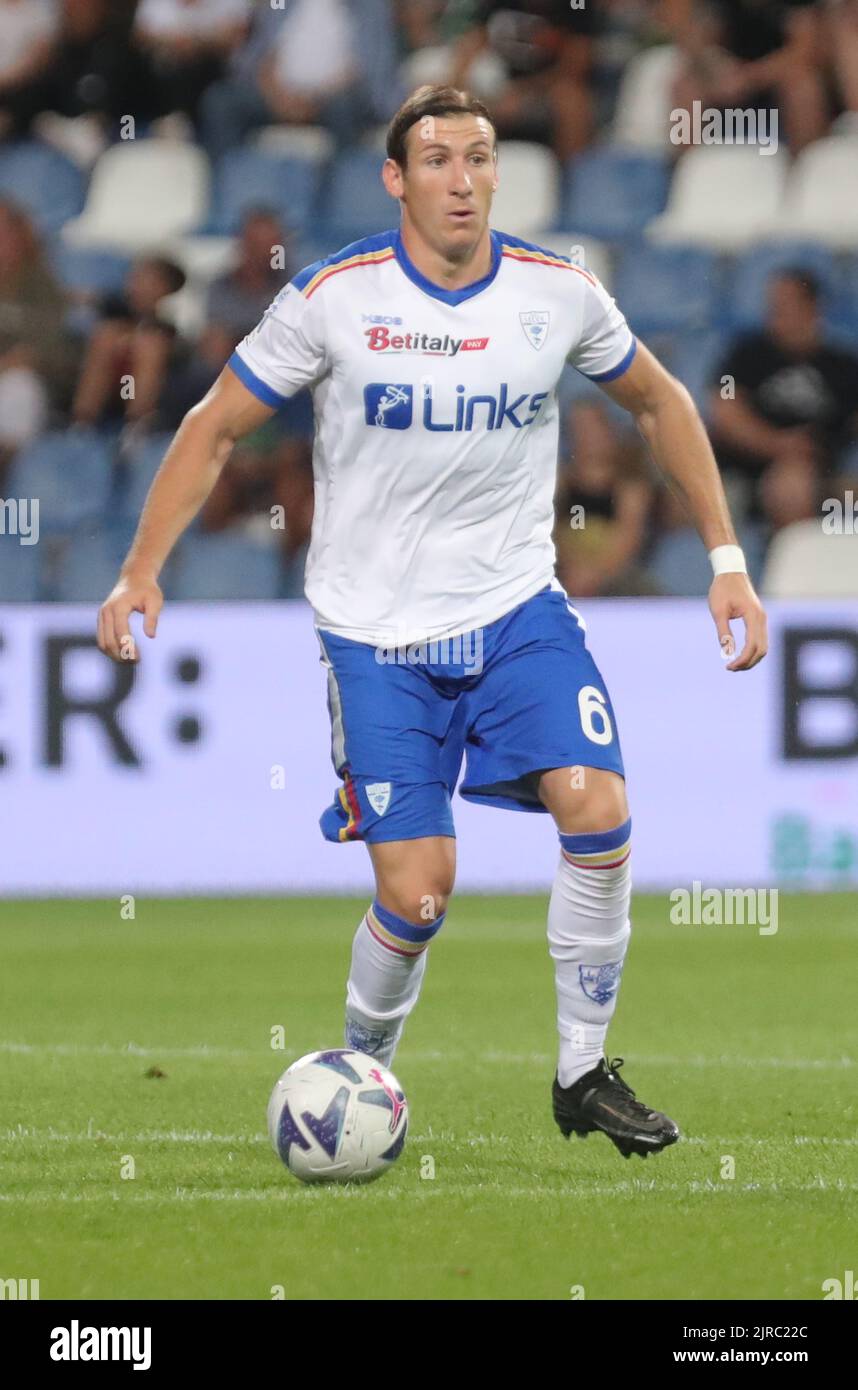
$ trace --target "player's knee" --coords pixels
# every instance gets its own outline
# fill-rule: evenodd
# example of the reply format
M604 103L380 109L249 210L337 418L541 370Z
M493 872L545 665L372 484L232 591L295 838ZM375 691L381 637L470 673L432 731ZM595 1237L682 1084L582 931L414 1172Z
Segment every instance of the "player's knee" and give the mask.
M398 916L415 925L429 925L446 912L452 889L452 882L444 876L434 877L430 875L423 884L386 884L379 887L379 902Z
M630 816L624 780L619 774L607 770L582 767L566 769L556 769L544 775L540 783L540 796L562 833L573 834L606 832L622 825Z
M397 872L381 875L379 883L379 900L391 911L415 925L429 925L446 911L454 883L454 867L446 855L431 856L424 862L404 868Z
M428 926L445 912L453 890L455 874L455 839L445 837L426 843L406 842L395 847L385 845L373 855L380 903L399 917L417 926Z

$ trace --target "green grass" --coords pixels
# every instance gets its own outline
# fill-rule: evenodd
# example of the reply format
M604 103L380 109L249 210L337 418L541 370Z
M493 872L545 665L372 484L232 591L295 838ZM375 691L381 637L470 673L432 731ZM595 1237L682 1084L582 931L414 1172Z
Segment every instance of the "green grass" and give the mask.
M658 1157L624 1160L602 1135L565 1142L552 1122L549 1097L555 1049L553 979L544 936L544 898L457 898L431 951L424 992L394 1063L411 1105L409 1140L395 1168L367 1188L304 1188L288 1174L268 1146L264 1111L273 1081L295 1056L341 1040L344 985L353 930L366 904L342 899L137 901L136 921L123 921L116 901L0 903L0 1278L39 1278L42 1298L267 1298L281 1284L286 1298L565 1299L581 1284L588 1299L820 1299L822 1281L858 1267L858 1018L854 903L848 896L781 895L779 933L762 938L753 927L671 926L666 897L637 898L633 938L609 1046L640 1096L676 1117L685 1139ZM286 1051L271 1051L271 1028L285 1027ZM720 1177L724 1155L735 1158L735 1179ZM119 1176L125 1155L135 1160L134 1180ZM421 1178L423 1156L434 1159L435 1179Z

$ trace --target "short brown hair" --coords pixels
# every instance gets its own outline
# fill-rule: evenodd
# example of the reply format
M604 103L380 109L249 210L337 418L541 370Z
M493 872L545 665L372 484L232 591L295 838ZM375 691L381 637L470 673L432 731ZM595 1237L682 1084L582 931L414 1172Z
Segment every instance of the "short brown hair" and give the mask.
M481 116L489 122L496 136L493 120L485 104L471 94L448 85L428 84L419 88L408 97L393 117L387 132L386 149L388 156L404 168L407 161L406 137L409 129L416 123L429 116L468 114Z

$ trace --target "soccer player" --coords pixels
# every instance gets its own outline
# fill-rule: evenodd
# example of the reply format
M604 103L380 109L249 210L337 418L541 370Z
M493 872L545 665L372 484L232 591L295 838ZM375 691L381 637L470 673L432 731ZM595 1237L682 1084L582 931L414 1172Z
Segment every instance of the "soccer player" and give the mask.
M329 841L364 840L372 857L377 895L356 930L347 987L345 1043L389 1064L423 981L430 942L442 928L454 880L455 844L451 797L466 756L461 795L486 805L552 815L561 849L548 912L548 944L555 967L559 1053L552 1093L554 1116L564 1135L603 1131L624 1155L654 1153L679 1138L676 1123L638 1100L604 1050L629 939L631 824L614 709L585 641L582 621L554 576L553 508L558 446L557 380L568 361L633 414L653 457L681 491L713 563L710 609L731 671L749 670L766 654L765 616L748 579L705 430L687 392L633 336L620 310L592 274L560 255L489 227L498 174L496 135L484 104L450 87L424 87L409 97L390 124L382 181L401 209L400 228L365 238L299 272L239 346L210 392L185 418L155 478L132 547L98 619L99 644L113 659L137 659L128 614L141 611L146 635L154 638L162 597L157 577L174 543L204 502L236 440L263 423L294 392L311 385L315 409L315 511L305 579L328 681L333 763L342 785L320 824ZM735 657L730 619L744 620L745 646Z

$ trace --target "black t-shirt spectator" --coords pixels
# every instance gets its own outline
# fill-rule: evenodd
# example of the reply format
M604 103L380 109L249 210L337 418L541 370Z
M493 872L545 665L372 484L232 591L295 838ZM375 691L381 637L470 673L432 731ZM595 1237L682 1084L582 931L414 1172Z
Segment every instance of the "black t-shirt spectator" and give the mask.
M715 386L719 389L723 375L733 376L737 390L743 390L752 409L770 424L780 428L811 428L826 462L831 464L838 449L846 443L858 416L858 357L846 350L822 344L807 354L789 354L776 344L766 332L743 336L731 347L719 369ZM767 460L743 453L730 445L718 450L721 466L756 475L764 469Z
M734 56L744 61L754 61L780 49L786 43L788 22L792 10L812 7L818 0L715 0L714 10L719 22L721 45Z
M476 24L487 26L493 50L505 61L510 77L521 77L536 74L552 66L556 60L563 38L568 34L586 36L595 32L596 22L592 4L584 4L582 8L574 8L565 0L480 0L474 17Z

